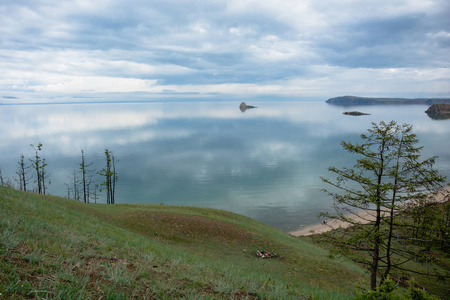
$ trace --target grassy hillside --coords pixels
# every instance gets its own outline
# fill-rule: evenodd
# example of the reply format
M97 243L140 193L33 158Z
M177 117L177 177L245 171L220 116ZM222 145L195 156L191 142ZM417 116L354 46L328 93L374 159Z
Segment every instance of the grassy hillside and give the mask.
M363 270L347 262L335 259L326 251L304 240L299 239L240 215L211 209L157 205L97 205L80 203L63 198L26 193L0 186L0 298L36 298L127 299L131 298L166 299L180 298L203 299L348 299L356 284L360 282L365 274ZM263 250L278 254L276 258L264 259L255 256L256 250Z

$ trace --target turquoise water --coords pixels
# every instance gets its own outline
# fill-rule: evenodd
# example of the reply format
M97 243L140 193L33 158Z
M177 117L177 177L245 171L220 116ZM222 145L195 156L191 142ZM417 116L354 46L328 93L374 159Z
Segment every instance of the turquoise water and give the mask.
M217 208L245 215L287 231L318 222L317 215L320 211L330 210L332 201L320 190L324 187L319 176L331 176L326 169L330 166L352 166L355 158L341 150L340 140L357 141L360 134L370 127L372 122L395 120L400 123L411 123L424 148L423 157L438 155L437 168L450 179L450 120L432 120L424 112L428 107L424 105L394 106L372 106L345 108L329 105L323 102L282 102L256 101L248 104L259 106L241 113L239 109L240 102L166 102L87 104L7 105L0 105L0 166L4 177L14 178L20 153L31 159L34 154L30 144L43 143L42 156L46 158L51 182L49 193L62 196L67 195L67 184L71 184L74 169L78 172L82 148L87 159L97 171L104 167L104 148L111 150L118 161L116 166L119 177L116 194L116 203L161 203L169 205L187 205ZM371 113L371 116L344 116L342 111L355 110ZM98 202L106 202L103 192Z

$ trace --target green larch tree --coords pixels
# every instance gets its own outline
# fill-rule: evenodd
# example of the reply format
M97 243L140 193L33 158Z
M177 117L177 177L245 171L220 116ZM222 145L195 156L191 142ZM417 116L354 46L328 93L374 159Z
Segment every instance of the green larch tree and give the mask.
M434 167L436 156L421 161L420 154L423 147L417 146L418 140L412 130L412 126L407 124L400 125L392 121L388 123L382 122L378 124L373 123L367 134L361 134L361 143L341 141L343 149L358 156L356 163L352 168L342 168L330 167L329 171L335 174L335 179L321 178L333 188L323 190L334 199L335 213L321 213L322 216L350 223L353 227L351 231L343 231L341 236L332 238L333 245L343 254L353 258L352 251L362 251L369 255L367 259L358 258L358 262L367 266L370 272L370 287L374 290L377 286L377 277L381 277L380 284L386 280L391 272L395 268L401 269L404 263L414 258L414 252L398 243L393 244L393 239L406 238L396 230L408 225L403 222L398 221L395 217L399 212L405 210L405 204L426 199L430 193L434 193L443 186L445 179ZM367 211L365 220L350 217L362 211Z

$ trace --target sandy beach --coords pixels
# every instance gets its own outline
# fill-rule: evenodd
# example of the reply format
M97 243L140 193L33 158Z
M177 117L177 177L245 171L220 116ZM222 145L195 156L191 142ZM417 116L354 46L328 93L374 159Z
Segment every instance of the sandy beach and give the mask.
M330 231L340 227L344 229L352 225L350 223L339 220L327 220L324 222L313 225L303 227L302 229L290 232L291 235L296 236L306 236L314 234L318 234ZM361 211L361 212L349 216L349 218L355 221L359 221L360 223L365 224L375 220L375 217L368 211ZM439 202L445 202L446 196L450 195L450 187L446 187L439 191L434 197L434 201Z

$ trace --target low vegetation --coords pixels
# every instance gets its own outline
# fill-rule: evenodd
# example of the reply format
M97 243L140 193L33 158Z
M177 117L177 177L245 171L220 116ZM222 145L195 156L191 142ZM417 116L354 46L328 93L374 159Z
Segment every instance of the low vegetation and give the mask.
M409 208L407 212L395 216L395 222L406 224L397 233L396 237L393 241L392 247L401 248L415 255L391 272L389 278L374 291L369 290L364 286L359 290L363 292L358 299L397 299L399 293L403 299L410 299L396 288L397 295L394 291L394 286L409 288L411 294L418 294L411 299L438 299L437 296L443 299L449 299L450 291L450 241L449 237L450 207L450 200L443 203L429 203L421 207L415 206ZM307 238L314 243L332 251L334 256L341 252L340 245L334 242L337 238L343 243L348 242L349 237L359 234L362 228L356 226L344 229L340 229L319 235L313 235ZM363 262L371 258L370 253L351 249L344 254L355 262ZM404 261L404 253L395 251L390 258L394 261ZM387 224L382 224L381 230L387 230ZM405 235L414 237L409 239L404 239ZM372 296L367 298L361 297L361 295ZM428 218L433 220L423 221ZM422 226L425 222L428 226Z
M346 299L354 293L354 288L368 274L364 270L342 259L334 258L329 252L314 245L305 239L299 239L243 216L212 209L158 205L88 204L58 197L23 192L0 186L0 298L13 299L31 298L130 299L171 299L175 298L200 299ZM256 253L262 253L271 258L262 258Z

